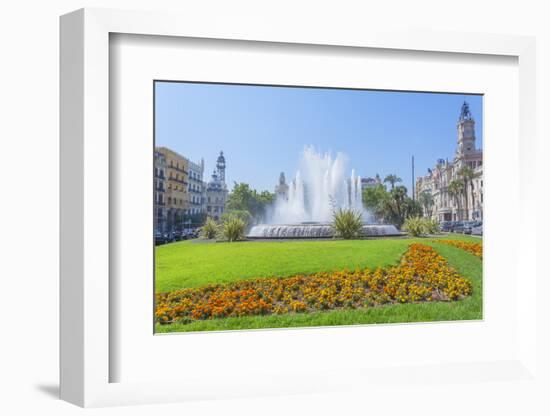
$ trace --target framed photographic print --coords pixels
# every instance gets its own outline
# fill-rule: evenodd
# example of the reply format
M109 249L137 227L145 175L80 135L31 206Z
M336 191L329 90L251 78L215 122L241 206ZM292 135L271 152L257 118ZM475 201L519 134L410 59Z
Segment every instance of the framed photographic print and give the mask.
M336 88L158 81L154 82L155 140L154 160L155 308L156 332L175 332L478 319L482 318L483 155L482 146L482 95L382 91Z
M286 394L367 390L378 397L388 396L388 386L414 402L411 386L426 394L434 382L443 385L437 401L455 396L454 381L498 397L496 385L505 381L510 389L537 387L534 237L536 219L528 213L529 170L534 150L534 41L530 38L468 34L386 33L368 29L359 33L279 27L257 21L209 21L165 14L86 9L61 17L61 251L61 397L82 407ZM501 227L509 218L517 218L517 226Z

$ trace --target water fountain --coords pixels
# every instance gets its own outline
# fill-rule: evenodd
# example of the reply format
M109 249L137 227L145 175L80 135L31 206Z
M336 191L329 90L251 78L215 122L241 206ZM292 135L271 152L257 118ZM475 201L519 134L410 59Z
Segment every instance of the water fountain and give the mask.
M361 178L352 170L350 175L346 177L346 156L342 153L338 153L334 159L330 153L320 154L312 147L306 147L302 153L301 164L301 169L297 171L294 179L288 186L288 192L278 195L274 204L268 211L265 223L256 225L251 228L247 236L249 238L281 239L286 238L329 238L334 235L331 225L332 216L335 209L341 208L352 209L361 213L364 222L363 231L364 236L377 236L400 235L399 231L392 225L372 223L372 216L364 209L362 201Z

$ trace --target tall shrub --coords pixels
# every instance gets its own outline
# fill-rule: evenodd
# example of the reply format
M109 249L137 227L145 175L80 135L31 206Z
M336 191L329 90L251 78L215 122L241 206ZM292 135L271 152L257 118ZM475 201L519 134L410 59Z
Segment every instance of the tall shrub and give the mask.
M220 234L222 239L231 242L242 240L244 239L244 234L246 225L244 221L237 217L231 217L223 222L221 226Z
M417 237L426 234L426 222L423 218L419 217L411 217L406 219L404 223L403 228L410 236Z
M410 217L405 220L403 228L409 235L416 237L425 235L430 234L437 234L439 231L439 224L436 220L419 217Z
M433 219L427 219L426 222L426 230L427 234L436 234L440 233L440 228L439 223L437 220Z
M339 237L345 239L351 239L360 237L362 233L363 222L361 213L352 209L345 209L339 208L333 212L333 219L332 228L333 228L335 237Z
M219 232L219 226L217 222L213 219L211 218L207 218L204 225L201 227L200 232L200 236L207 239L212 239L216 238Z

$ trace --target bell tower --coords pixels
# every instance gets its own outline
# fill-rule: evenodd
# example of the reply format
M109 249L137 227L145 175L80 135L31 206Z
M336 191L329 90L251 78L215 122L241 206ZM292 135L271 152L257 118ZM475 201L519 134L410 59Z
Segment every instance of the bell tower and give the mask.
M476 152L475 141L475 122L470 111L468 103L465 101L462 106L460 116L457 125L457 158L460 158L466 155L471 154Z

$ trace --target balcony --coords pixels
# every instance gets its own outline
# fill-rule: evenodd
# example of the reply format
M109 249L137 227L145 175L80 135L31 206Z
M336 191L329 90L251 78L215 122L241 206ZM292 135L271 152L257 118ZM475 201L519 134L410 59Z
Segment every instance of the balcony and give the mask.
M169 178L169 181L173 181L181 184L188 185L188 181L187 183L186 181L174 178L170 177L172 178Z
M172 169L173 169L177 171L186 174L184 175L188 175L188 171L184 170L186 169L181 168L171 165L166 167Z

